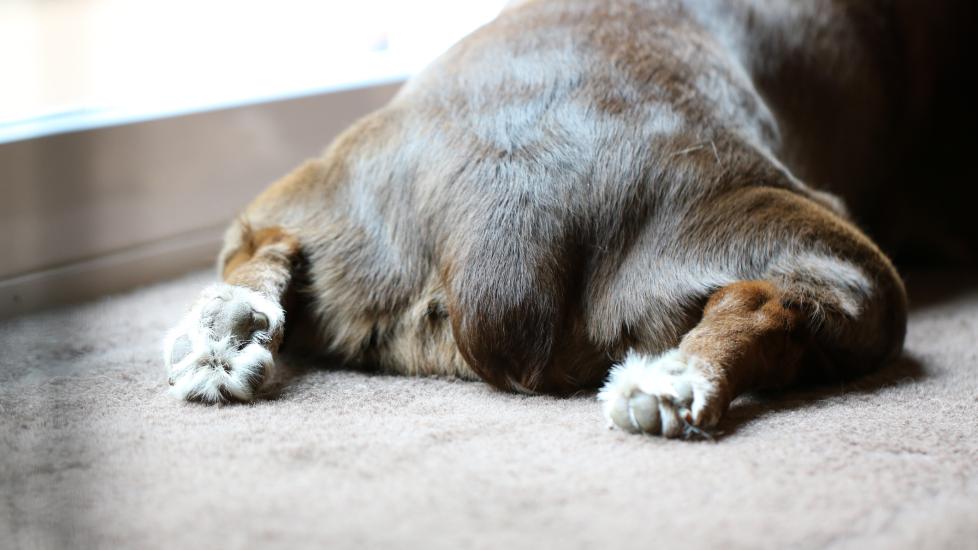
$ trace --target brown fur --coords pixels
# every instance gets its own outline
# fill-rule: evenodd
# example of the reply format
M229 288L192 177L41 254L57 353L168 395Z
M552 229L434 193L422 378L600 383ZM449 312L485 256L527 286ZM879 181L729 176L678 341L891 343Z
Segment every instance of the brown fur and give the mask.
M292 258L298 250L298 242L288 233L279 227L268 227L255 231L245 229L246 240L223 261L222 277L228 282L232 282L231 274L238 278L233 280L233 284L238 284L244 286L249 286L243 276L248 271L240 268L247 262L257 255L267 253L266 248L281 245L282 249L281 253Z
M797 174L827 190L865 189L891 172L869 170L904 145L901 135L888 140L898 120L918 116L921 99L895 97L893 85L923 76L901 72L908 62L891 41L918 40L922 30L905 39L898 25L881 32L873 21L909 20L888 4L822 0L815 6L758 0L699 4L677 1L521 2L456 46L404 88L390 105L354 124L319 159L311 160L266 190L230 229L220 262L226 281L256 289L281 302L289 280L298 303L287 314L315 326L315 345L354 364L372 363L394 372L479 377L500 388L564 394L596 386L629 349L652 355L674 347L707 359L728 400L752 388L789 383L816 372L853 373L894 358L902 347L907 305L901 281L887 257L852 223L840 199L802 184ZM909 87L911 95L924 93L924 83Z

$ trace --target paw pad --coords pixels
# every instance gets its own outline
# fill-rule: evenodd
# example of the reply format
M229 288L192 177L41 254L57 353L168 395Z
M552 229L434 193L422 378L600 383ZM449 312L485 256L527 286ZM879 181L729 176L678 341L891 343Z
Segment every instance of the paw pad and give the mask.
M725 407L720 389L703 374L710 367L699 358L687 356L675 349L655 358L630 352L623 362L612 369L606 383L599 394L605 416L611 425L632 433L642 433L674 437L695 435L709 437L702 429L714 427Z
M164 342L164 360L168 373L171 394L183 399L210 402L235 400L250 401L262 384L269 379L274 368L273 349L280 338L285 316L278 305L250 289L223 284L218 284L207 288L179 325L169 332Z

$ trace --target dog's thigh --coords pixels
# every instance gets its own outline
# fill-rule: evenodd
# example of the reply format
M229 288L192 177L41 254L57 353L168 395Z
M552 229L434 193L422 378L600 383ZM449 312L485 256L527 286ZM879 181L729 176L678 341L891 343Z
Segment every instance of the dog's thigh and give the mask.
M714 427L735 396L754 389L785 386L803 377L861 373L895 357L901 351L906 323L906 300L902 283L888 259L856 228L822 206L782 190L751 191L718 206L718 213L750 212L715 228L712 235L726 243L724 263L744 265L757 264L757 269L741 268L745 277L714 290L707 299L700 322L683 337L678 347L658 356L632 351L611 373L600 395L606 416L612 424L629 431L652 433L675 437L694 429Z

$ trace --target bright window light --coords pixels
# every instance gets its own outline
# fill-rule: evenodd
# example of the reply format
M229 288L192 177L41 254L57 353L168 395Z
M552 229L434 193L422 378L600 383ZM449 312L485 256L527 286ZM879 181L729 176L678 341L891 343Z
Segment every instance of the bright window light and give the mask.
M245 0L3 0L0 5L0 142L66 131L399 80L417 71L464 35L495 17L506 0L359 0L355 1Z

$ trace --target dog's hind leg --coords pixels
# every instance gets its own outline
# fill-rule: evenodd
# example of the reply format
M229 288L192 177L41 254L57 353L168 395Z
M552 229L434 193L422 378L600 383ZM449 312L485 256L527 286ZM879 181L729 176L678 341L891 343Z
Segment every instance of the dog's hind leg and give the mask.
M228 231L219 263L224 281L207 287L180 323L167 334L164 343L164 358L172 394L183 399L207 402L252 400L262 385L273 376L274 356L283 338L285 314L281 304L290 282L299 246L295 237L282 228L270 227L254 230L244 222L236 221Z
M783 191L760 190L735 206L734 210L752 213L743 224L731 223L715 231L720 239L735 239L747 249L760 250L758 239L777 242L771 257L758 272L716 290L709 296L698 324L683 337L678 347L655 357L631 351L622 363L613 368L600 396L607 419L620 429L675 437L715 426L735 396L750 390L786 386L803 378L848 375L864 372L896 357L902 348L906 319L906 300L902 283L887 258L858 230L828 210ZM725 230L740 233L724 235Z

